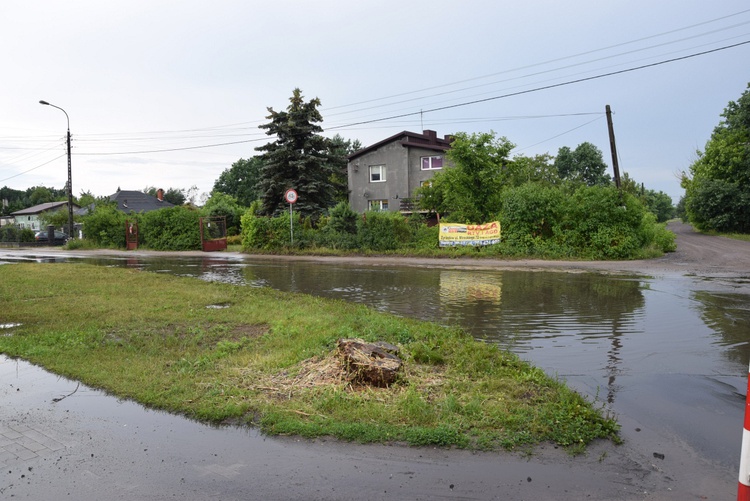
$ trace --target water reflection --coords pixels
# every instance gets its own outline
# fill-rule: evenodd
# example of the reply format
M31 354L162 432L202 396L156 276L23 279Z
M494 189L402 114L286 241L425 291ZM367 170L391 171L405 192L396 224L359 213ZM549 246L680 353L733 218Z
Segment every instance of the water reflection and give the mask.
M720 335L718 343L728 348L725 353L729 359L747 366L750 362L750 309L750 303L747 295L736 293L721 293L701 291L695 291L692 296L697 302L699 311L705 324Z

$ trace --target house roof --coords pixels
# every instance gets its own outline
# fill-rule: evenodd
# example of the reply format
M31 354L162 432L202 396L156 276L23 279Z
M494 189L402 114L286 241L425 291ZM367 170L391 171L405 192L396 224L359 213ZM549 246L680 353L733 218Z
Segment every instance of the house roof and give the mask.
M451 135L447 135L443 138L438 138L436 132L431 130L424 130L421 134L408 131L403 131L367 147L353 153L348 156L349 161L375 150L384 145L395 142L400 142L403 147L417 147L430 150L439 151L445 151L449 149L453 139Z
M124 212L147 212L164 208L174 207L174 204L160 199L139 191L121 190L109 197L111 201L117 202L117 209Z
M67 206L68 201L60 201L58 202L53 202L45 203L37 205L24 209L12 213L9 215L14 216L31 215L40 214L44 212L52 210L56 210ZM74 209L80 207L76 204L72 204Z

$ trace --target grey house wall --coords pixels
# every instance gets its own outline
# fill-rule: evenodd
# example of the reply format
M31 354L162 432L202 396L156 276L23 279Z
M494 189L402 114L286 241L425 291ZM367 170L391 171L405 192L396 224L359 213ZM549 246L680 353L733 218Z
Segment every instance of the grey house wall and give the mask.
M421 170L421 157L441 155L445 160L445 152L433 149L421 148L412 144L406 147L401 141L394 141L362 155L350 161L348 167L348 187L350 191L349 198L350 207L356 212L366 212L370 200L388 200L388 211L399 211L400 199L413 197L415 191L423 181L429 180L438 170ZM370 182L370 166L385 165L386 171L386 182Z

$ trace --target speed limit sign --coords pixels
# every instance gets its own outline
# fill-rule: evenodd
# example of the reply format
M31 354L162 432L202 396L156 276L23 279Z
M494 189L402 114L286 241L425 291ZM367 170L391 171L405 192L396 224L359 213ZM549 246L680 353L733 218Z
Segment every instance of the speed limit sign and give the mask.
M285 201L291 204L295 203L298 199L298 195L296 191L294 189L290 189L285 192L284 197Z

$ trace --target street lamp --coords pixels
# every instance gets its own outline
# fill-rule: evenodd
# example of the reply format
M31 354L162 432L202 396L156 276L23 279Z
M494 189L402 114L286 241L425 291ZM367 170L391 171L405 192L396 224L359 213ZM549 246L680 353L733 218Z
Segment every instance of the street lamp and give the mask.
M68 179L67 183L68 187L68 234L70 238L74 237L73 207L72 200L72 180L71 157L71 144L70 123L68 114L64 109L60 107L40 99L39 104L50 106L60 110L65 114L67 121L67 147L68 169Z

